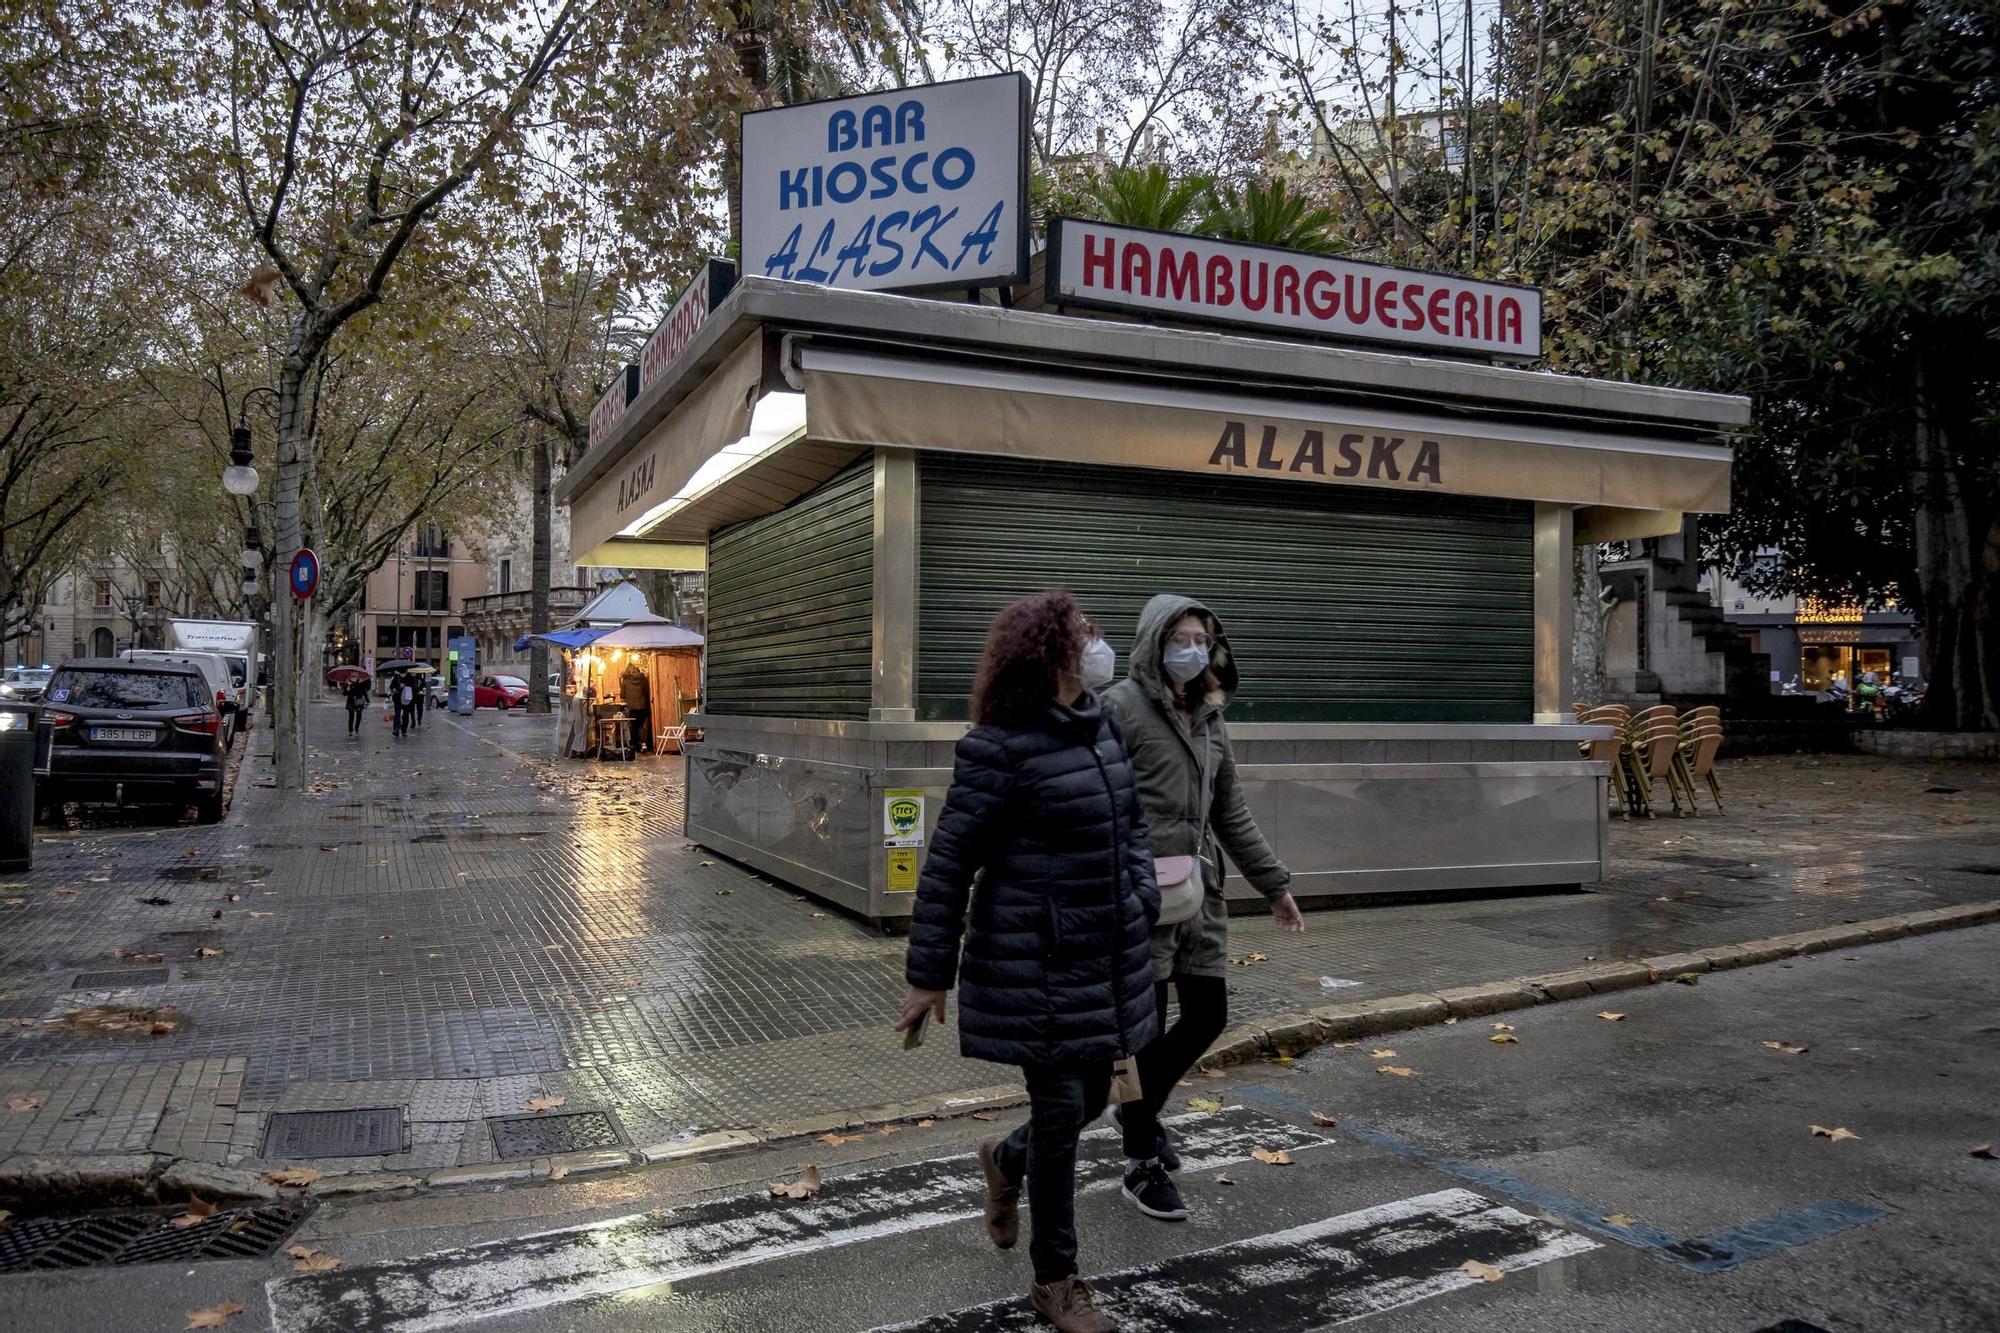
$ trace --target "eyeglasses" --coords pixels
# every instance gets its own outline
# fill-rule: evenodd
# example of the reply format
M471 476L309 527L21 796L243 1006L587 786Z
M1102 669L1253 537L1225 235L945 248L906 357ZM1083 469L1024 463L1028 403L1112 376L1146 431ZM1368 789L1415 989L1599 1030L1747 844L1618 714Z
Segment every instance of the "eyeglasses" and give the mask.
M1183 632L1170 635L1166 641L1169 647L1187 648L1191 647L1209 651L1213 646L1213 641L1207 634L1199 633L1190 634Z

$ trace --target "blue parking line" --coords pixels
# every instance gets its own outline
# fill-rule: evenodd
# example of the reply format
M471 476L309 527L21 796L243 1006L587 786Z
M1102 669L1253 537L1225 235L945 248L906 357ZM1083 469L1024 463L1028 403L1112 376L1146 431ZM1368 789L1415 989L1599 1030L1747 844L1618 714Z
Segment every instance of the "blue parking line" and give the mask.
M1377 1130L1343 1121L1338 1129L1364 1141L1533 1206L1562 1221L1639 1248L1657 1251L1696 1272L1719 1273L1788 1248L1800 1246L1884 1217L1883 1210L1843 1201L1826 1201L1791 1210L1705 1237L1685 1240L1642 1223L1619 1226L1607 1222L1608 1211L1480 1164L1438 1155ZM1312 1109L1300 1099L1261 1085L1245 1085L1232 1091L1235 1097L1305 1117Z

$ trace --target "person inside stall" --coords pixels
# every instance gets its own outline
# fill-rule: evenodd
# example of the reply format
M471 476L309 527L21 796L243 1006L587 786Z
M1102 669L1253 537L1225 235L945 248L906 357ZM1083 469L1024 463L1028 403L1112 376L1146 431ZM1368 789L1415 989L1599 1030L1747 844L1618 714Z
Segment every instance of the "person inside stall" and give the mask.
M632 732L634 749L649 750L651 740L650 725L650 690L646 671L635 657L626 667L621 677L620 688L625 710L633 717Z

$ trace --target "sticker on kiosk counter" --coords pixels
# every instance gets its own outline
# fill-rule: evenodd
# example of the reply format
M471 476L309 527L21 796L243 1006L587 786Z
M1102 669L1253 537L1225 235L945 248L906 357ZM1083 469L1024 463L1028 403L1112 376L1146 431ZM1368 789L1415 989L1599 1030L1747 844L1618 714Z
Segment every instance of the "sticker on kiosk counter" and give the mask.
M898 848L889 850L887 860L887 892L914 892L917 885L917 851L913 848Z
M886 790L884 794L884 846L890 848L917 848L924 845L924 792L917 790Z

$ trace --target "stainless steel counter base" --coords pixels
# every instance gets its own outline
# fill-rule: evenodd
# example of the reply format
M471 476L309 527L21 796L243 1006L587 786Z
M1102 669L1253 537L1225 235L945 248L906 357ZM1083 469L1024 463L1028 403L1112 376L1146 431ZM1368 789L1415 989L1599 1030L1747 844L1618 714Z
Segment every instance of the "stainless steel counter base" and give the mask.
M1606 871L1608 825L1605 765L1577 759L1576 742L1609 733L1572 725L1262 725L1231 728L1252 810L1275 849L1291 868L1301 899L1417 891L1507 889L1596 882ZM796 720L705 717L703 742L687 746L687 829L691 839L876 922L892 923L910 915L911 893L890 890L883 810L885 791L922 791L927 844L950 782L952 749L963 725L904 723L802 723ZM1245 882L1231 873L1229 897L1255 898Z

